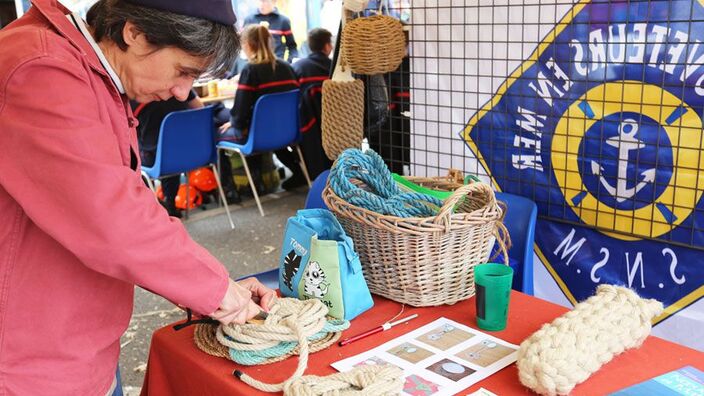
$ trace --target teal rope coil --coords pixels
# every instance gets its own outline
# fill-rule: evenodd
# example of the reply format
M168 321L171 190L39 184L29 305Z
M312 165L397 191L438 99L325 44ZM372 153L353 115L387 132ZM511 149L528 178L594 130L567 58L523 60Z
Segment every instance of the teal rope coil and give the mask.
M351 204L377 213L405 218L412 217L428 217L435 216L444 201L426 194L411 192L403 192L394 181L391 173L380 156L372 150L347 149L341 153L330 172L329 181L330 186L337 196ZM357 179L365 183L370 191L364 189L352 183L350 179Z
M273 347L260 350L242 350L229 348L229 352L231 359L237 363L244 365L258 365L269 359L289 354L298 344L298 342L289 342L283 341ZM323 329L307 338L310 341L315 341L324 338L328 333L335 332L340 332L349 328L350 324L348 320L328 320ZM227 335L226 338L231 339Z

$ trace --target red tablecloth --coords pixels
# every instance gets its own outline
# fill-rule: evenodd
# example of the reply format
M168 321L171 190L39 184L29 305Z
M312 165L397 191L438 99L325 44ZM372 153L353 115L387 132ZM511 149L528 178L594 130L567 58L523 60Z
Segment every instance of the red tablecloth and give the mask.
M147 370L142 395L268 395L246 385L232 376L233 370L237 368L260 380L273 383L288 379L295 369L297 362L295 358L269 365L244 367L227 360L210 356L197 349L192 341L193 326L176 332L168 326L155 331L152 339ZM640 348L628 351L611 361L574 390L573 395L595 395L608 393L689 364L704 371L704 353L650 336ZM426 308L407 308L403 316L418 312L419 317L389 330L342 347L335 345L310 356L307 374L325 375L337 372L329 364L378 346L403 334L431 322L440 317L445 317L475 328L475 304L473 298L455 305ZM566 308L514 291L511 296L507 330L489 333L514 344L519 344L542 325L565 312ZM464 395L482 387L500 395L532 394L519 383L516 365L513 364L460 393ZM342 337L347 337L377 326L391 318L400 310L400 304L376 296L374 308L355 319Z

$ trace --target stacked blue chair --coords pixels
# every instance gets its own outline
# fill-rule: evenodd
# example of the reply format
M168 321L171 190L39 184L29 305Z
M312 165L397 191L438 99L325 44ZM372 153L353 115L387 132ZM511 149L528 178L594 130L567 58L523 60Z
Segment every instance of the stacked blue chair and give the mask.
M535 232L537 217L537 206L532 200L516 195L506 193L496 192L496 199L507 203L507 211L504 218L504 224L508 230L511 238L512 245L508 252L510 265L514 269L513 288L529 295L534 295L533 268L533 251Z
M247 137L247 141L243 144L238 144L231 142L220 142L216 145L218 150L227 150L237 152L242 159L249 184L261 215L265 215L247 162L246 157L253 154L273 151L290 146L295 146L300 159L303 172L309 186L311 185L304 159L298 144L301 138L299 127L299 89L286 92L262 95L255 104L251 123Z
M235 228L221 184L217 167L216 152L214 143L213 107L209 106L205 108L176 111L168 114L164 119L161 124L154 165L150 167L142 166L141 172L146 178L150 188L155 191L152 180L174 175L185 173L187 181L187 192L185 196L189 196L188 177L188 172L209 165L214 172L220 197L223 201L231 229Z
M328 209L322 197L322 193L326 185L328 177L330 170L325 170L314 180L312 185L307 196L305 203L305 209L310 209L319 208Z

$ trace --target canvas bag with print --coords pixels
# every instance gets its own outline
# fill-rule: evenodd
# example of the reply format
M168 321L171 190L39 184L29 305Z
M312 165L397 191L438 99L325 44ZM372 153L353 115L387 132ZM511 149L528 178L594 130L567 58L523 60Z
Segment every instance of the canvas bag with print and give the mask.
M372 307L373 302L362 272L361 264L351 239L347 236L339 223L332 213L326 209L303 209L288 220L285 233L279 271L279 284L282 295L302 299L318 298L329 308L329 315L336 318L350 320Z

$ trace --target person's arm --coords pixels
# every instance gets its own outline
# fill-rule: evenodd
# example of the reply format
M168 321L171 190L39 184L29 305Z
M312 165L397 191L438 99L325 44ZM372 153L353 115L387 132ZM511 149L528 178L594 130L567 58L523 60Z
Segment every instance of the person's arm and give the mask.
M290 64L294 59L299 57L297 46L294 36L291 29L290 20L286 18L283 24L283 29L284 36L286 40L286 45L288 49L288 57L287 59Z
M246 309L245 288L232 286L226 269L207 251L192 240L180 221L169 217L142 181L138 171L130 168L130 147L120 143L108 120L103 120L94 89L84 70L64 60L44 58L26 62L0 83L0 184L18 203L33 223L74 255L86 267L110 277L141 286L202 314L220 313Z
M192 88L187 99L187 104L189 109L196 109L204 107L204 105L196 93Z

